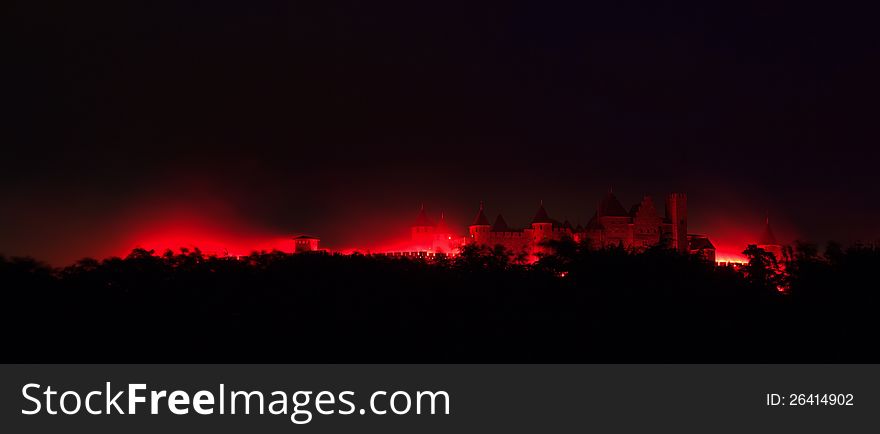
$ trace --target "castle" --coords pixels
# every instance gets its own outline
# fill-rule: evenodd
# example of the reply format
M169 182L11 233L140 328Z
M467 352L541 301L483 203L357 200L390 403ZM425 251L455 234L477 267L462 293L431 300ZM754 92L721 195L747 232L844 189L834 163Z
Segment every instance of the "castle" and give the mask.
M659 214L650 196L644 196L642 200L627 211L610 190L599 203L596 211L585 227L573 225L567 221L561 222L551 218L541 203L529 226L522 228L511 228L500 213L491 224L487 217L482 202L473 223L468 227L468 234L464 238L456 236L448 227L442 214L439 223L434 224L422 207L411 229L412 243L420 250L447 253L455 252L462 244L472 243L490 246L502 245L513 253L535 259L543 250L542 242L546 240L559 240L567 236L577 242L586 242L594 248L619 247L638 252L654 246L664 246L684 254L696 254L711 262L715 262L715 248L705 235L687 234L687 196L683 193L671 193L666 198L664 216Z

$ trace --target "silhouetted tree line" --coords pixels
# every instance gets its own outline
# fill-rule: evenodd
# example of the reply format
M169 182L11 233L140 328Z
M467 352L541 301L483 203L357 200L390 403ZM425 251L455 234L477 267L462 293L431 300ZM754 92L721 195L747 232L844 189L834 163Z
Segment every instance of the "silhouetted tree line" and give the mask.
M239 258L219 258L184 249L162 254L135 248L126 258L86 259L57 270L29 258L0 258L0 285L3 289L4 352L7 361L146 362L443 362L877 362L873 349L878 329L878 289L876 283L880 248L861 245L844 248L832 242L821 255L814 244L797 242L780 259L752 246L744 252L751 261L741 269L719 267L660 248L637 254L618 248L595 250L569 240L547 242L545 254L531 266L503 247L466 246L460 256L426 260L365 255L258 253Z

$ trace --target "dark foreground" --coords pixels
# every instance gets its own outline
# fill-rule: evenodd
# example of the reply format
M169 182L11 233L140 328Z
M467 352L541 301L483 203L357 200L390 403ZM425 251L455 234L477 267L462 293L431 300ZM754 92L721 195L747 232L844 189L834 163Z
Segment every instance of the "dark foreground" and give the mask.
M352 255L263 253L238 260L204 257L197 251L159 256L138 249L125 259L85 260L65 269L51 269L31 260L0 258L5 362L669 362L878 362L873 349L880 329L877 276L880 249L861 246L842 250L832 245L822 256L810 245L797 246L784 273L776 273L760 251L744 271L716 267L661 250L635 255L616 250L592 251L565 244L552 246L556 253L529 267L513 265L507 252L473 249L455 260L431 262Z

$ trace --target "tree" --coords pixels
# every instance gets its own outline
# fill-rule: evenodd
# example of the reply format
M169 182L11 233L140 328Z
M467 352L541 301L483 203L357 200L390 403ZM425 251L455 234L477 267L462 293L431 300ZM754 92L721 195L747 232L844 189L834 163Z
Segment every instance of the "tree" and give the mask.
M568 272L580 253L578 244L570 237L565 236L558 240L550 239L542 241L540 245L547 252L539 257L538 266L556 273L564 272Z
M759 285L770 288L776 288L779 274L779 267L775 255L760 248L753 244L751 244L741 253L747 257L749 261L746 267L746 277L752 284Z
M511 264L514 254L504 246L499 244L492 247L472 243L462 247L456 261L456 265L466 269L482 269L503 270L508 268Z

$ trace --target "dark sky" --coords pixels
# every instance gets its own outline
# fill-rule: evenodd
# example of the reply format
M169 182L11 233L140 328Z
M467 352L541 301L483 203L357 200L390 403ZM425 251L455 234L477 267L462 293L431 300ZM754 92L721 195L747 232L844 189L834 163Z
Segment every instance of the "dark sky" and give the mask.
M121 254L141 237L201 230L213 238L262 239L303 231L318 234L333 248L372 245L405 234L422 201L436 215L441 209L463 230L483 199L492 217L500 210L511 224L525 225L542 199L553 217L586 222L610 185L627 207L649 193L659 204L669 190L689 193L692 231L707 232L725 246L759 231L768 210L781 238L864 240L880 238L880 180L876 132L880 73L874 11L820 8L801 2L689 2L671 6L653 2L467 2L177 1L111 2L29 1L12 7L11 22L3 27L12 48L5 54L7 115L1 163L0 254L33 256L61 264L82 256Z

